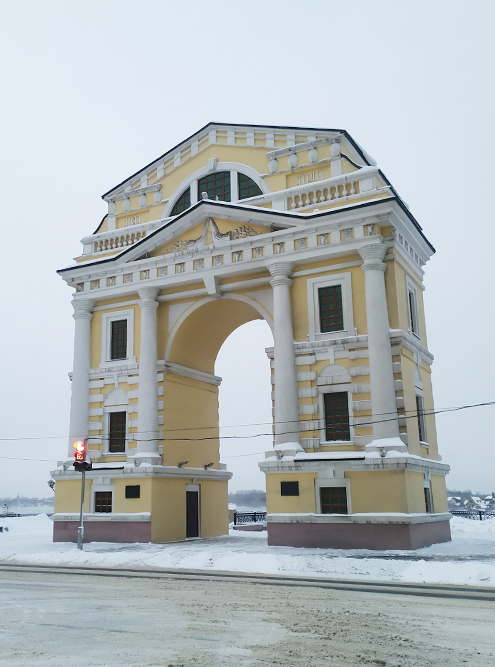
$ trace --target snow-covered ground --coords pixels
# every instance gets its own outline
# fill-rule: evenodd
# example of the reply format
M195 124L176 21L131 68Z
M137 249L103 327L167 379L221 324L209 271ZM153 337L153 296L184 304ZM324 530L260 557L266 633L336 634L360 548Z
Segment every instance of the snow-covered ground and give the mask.
M475 521L454 516L451 522L453 541L414 551L384 551L308 549L285 547L267 547L266 532L249 532L233 531L226 537L166 544L132 544L92 543L84 545L84 552L79 552L73 543L52 543L52 521L45 515L30 517L0 519L0 524L8 528L8 532L0 533L0 561L53 565L118 566L130 567L204 569L301 576L313 576L349 579L435 583L486 586L495 586L495 520Z

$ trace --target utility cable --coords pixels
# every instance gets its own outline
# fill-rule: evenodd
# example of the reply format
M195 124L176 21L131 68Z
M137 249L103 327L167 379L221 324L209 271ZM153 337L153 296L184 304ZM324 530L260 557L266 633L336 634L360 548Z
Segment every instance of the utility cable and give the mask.
M185 431L204 430L214 428L218 429L233 428L246 428L252 426L258 426L297 423L303 424L306 422L299 420L285 420L278 422L266 422L224 426L185 427L174 429L158 429L165 433L170 433L178 431ZM428 411L424 410L419 413L424 416L429 416L442 413L458 411L472 408L490 406L495 405L495 401L451 407ZM406 411L414 414L408 415L400 413L377 413L383 415L391 414L396 415L390 419L384 419L372 421L358 425L350 424L356 427L366 427L378 423L382 423L390 421L395 421L401 417L407 419L416 418L418 414L417 410ZM42 436L7 438L0 438L0 442L7 442L33 440L64 439L71 436L65 435L63 436ZM259 435L274 435L273 434L258 434L243 436L220 436L221 439L228 439L256 437ZM168 440L193 440L218 439L217 435L207 438L168 438ZM88 439L106 439L108 436L88 436ZM136 436L147 432L145 431L134 433L128 435ZM319 418L307 421L321 421ZM150 438L148 441L158 440L156 438ZM142 439L143 443L148 440ZM161 441L167 438L160 438Z

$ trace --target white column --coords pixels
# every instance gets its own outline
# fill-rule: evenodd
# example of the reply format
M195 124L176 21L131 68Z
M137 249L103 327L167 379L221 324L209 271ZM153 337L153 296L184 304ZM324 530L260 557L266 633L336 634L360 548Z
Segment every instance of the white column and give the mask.
M76 441L86 438L88 434L89 412L89 371L91 366L90 357L90 324L93 316L91 312L95 302L94 300L77 298L72 301L74 311L73 316L75 320L74 349L71 403L68 450L68 456L72 457L74 452L73 445Z
M267 266L273 279L269 282L273 288L274 316L274 329L275 403L275 449L288 454L303 450L300 444L296 370L294 348L290 290L292 283L291 277L294 266L291 262L277 262Z
M157 371L157 312L158 303L156 299L159 289L152 287L144 287L137 290L140 297L139 305L141 310L141 325L139 371L138 414L138 432L135 437L137 444L137 452L135 458L141 462L145 462L157 465L161 465L161 459L158 453L158 416Z
M391 449L401 451L407 450L399 436L399 431L391 349L389 320L386 296L384 273L387 265L382 261L386 253L386 248L381 242L360 247L359 252L364 261L361 267L365 275L365 290L368 336L373 432L373 441L367 446L367 450L375 451Z

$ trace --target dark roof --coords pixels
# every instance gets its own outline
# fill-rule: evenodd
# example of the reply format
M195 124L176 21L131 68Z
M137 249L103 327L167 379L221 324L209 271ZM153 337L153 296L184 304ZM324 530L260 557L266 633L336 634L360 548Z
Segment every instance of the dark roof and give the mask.
M340 129L286 126L261 125L230 123L210 122L163 154L131 175L102 195L102 199L107 196L128 181L132 179L145 170L150 167L163 158L177 150L180 146L207 129L212 126L240 127L253 128L265 128L277 130L290 130L303 131L326 132L333 132L343 134L349 141L362 158L366 165L371 166L368 161L366 156L362 149L345 130Z

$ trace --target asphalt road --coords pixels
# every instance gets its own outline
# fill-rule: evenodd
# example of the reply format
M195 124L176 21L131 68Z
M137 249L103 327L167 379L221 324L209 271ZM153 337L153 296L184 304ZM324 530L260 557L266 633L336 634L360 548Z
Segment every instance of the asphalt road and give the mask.
M447 587L377 585L320 580L175 571L134 571L20 567L7 564L0 567L0 666L101 667L178 667L263 666L304 667L360 667L367 665L394 667L495 667L495 595L488 590Z

